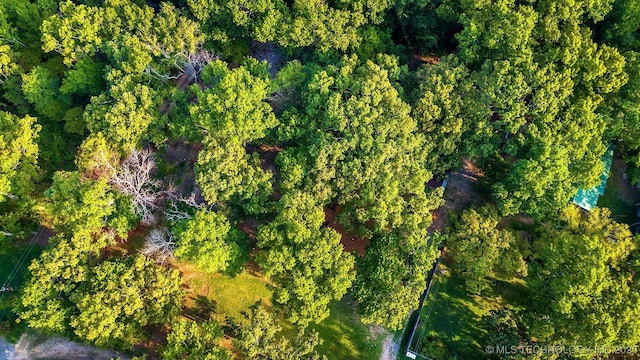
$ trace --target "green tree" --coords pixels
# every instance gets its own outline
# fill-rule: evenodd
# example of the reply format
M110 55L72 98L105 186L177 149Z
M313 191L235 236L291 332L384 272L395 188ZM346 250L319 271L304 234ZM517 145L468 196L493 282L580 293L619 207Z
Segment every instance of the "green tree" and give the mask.
M203 81L212 86L203 91L193 87L199 101L189 109L196 127L204 137L204 148L199 154L195 168L197 181L206 200L211 203L231 201L242 206L248 213L257 214L266 212L266 203L271 193L271 180L272 174L261 169L258 154L247 155L246 145L264 138L269 130L277 125L277 121L269 105L263 101L268 96L269 84L265 65L254 61L246 61L244 66L229 71L226 63L218 61L209 64L202 72Z
M504 216L521 212L539 218L551 216L568 202L578 188L588 188L595 185L601 169L600 159L606 147L604 135L608 125L598 111L605 97L612 97L629 80L625 70L625 59L615 48L595 42L588 26L601 21L611 8L613 0L593 1L540 1L526 5L510 0L491 2L474 0L463 2L444 1L435 6L435 16L444 23L454 20L463 29L454 36L458 41L456 58L446 57L436 66L424 66L418 73L419 89L413 111L429 142L437 145L429 168L441 171L453 166L463 157L469 158L485 170L492 185L495 198ZM416 6L415 2L401 2L396 11ZM489 58L483 61L479 54Z
M285 6L284 1L271 1L263 0L257 1L235 0L227 0L214 2L199 0L187 0L187 4L191 13L201 23L212 40L219 44L224 44L251 39L261 42L274 41L278 27L282 25Z
M425 165L430 152L423 136L417 132L417 125L410 115L410 107L400 97L397 80L402 70L395 59L381 56L378 60L380 65L370 61L360 64L356 56L343 58L339 65L315 71L302 91L306 94L302 108L306 113L289 125L287 132L301 138L289 139L300 146L300 152L306 155L306 161L296 160L307 175L301 185L309 193L317 194L320 202L343 205L340 221L350 230L354 230L362 237L370 237L373 231L384 231L405 226L427 228L431 219L429 211L439 206L440 193L429 191L424 186L432 177L432 173ZM289 174L283 173L282 178L288 178Z
M70 324L76 335L99 346L117 345L129 348L140 341L143 327L152 324L163 324L169 321L179 313L183 295L179 271L159 267L151 260L143 256L136 256L123 261L106 261L97 266L93 271L84 290L75 292L70 298L76 305L78 313L71 318Z
M55 51L62 55L64 63L70 67L79 60L92 57L99 51L107 55L116 67L128 73L146 73L162 80L167 80L166 70L172 67L179 68L188 61L189 55L194 54L204 40L197 24L183 16L181 12L172 5L164 3L160 6L160 10L156 15L151 7L128 0L106 0L102 6L76 5L70 1L61 1L59 12L46 18L42 23L42 36L43 48L45 52Z
M196 86L192 87L199 101L190 107L193 120L203 134L216 139L238 139L244 144L263 138L268 130L275 127L278 123L268 103L264 102L269 94L269 80L265 65L254 60L249 60L242 66L229 71L227 63L217 60L207 65L203 70L201 76L204 82L210 86L203 91Z
M29 275L22 289L19 303L16 310L22 320L26 321L29 327L39 329L49 333L68 333L71 316L77 313L74 304L69 298L80 286L91 278L92 267L96 265L102 251L106 246L115 244L115 239L107 233L93 235L86 231L80 231L69 237L58 235L49 240L54 246L44 251L39 258L33 261L29 267Z
M493 2L477 1L462 2L463 8L459 21L463 27L462 31L455 35L459 43L459 57L468 65L477 64L481 59L488 58L495 60L507 60L515 63L526 61L533 56L532 46L536 42L533 33L538 20L538 15L531 6L523 5L516 5L516 0L501 0Z
M272 173L264 170L260 166L260 160L257 152L251 155L247 154L244 147L235 137L225 141L207 138L204 142L204 148L198 155L198 161L195 166L196 180L200 187L204 197L211 204L231 202L242 206L248 214L260 214L269 211L267 202L272 193Z
M76 165L79 171L86 177L93 179L103 178L109 180L115 175L117 167L120 162L120 154L108 145L102 133L99 132L86 138L80 146L76 158Z
M462 64L458 58L454 55L445 57L435 66L425 66L416 73L419 83L419 89L414 96L417 98L412 109L412 116L416 120L418 129L426 138L425 145L433 148L430 155L426 158L428 168L437 174L442 174L449 170L459 167L462 157L472 150L476 151L477 147L464 148L461 142L466 138L469 142L471 124L475 121L481 121L489 116L489 109L478 106L474 95L476 91L468 68Z
M340 235L335 230L323 227L324 213L314 197L305 193L299 192L284 195L278 206L278 214L272 222L259 228L257 239L260 252L259 262L268 277L273 279L279 286L274 293L275 301L286 306L286 312L291 322L304 326L311 322L320 322L329 315L328 305L332 299L340 299L351 285L354 275L352 271L354 264L353 256L345 252L340 242Z
M181 319L173 325L167 339L167 345L162 349L161 354L162 359L169 360L226 360L232 358L230 351L220 346L219 341L224 334L218 323L214 320L207 320L200 324L194 321L185 319Z
M320 357L314 350L316 346L322 343L317 332L313 331L308 335L301 333L291 341L279 335L282 329L273 317L261 304L252 308L250 319L250 324L242 328L237 343L237 347L247 358L262 360L316 360L325 359L325 357Z
M103 24L114 20L113 15L101 8L87 6L85 5L75 5L70 1L62 1L60 4L60 9L59 13L50 17L42 22L42 38L43 48L45 52L55 51L62 54L65 64L69 66L79 59L87 55L92 56L106 37L101 31L104 27Z
M99 95L106 86L104 76L105 68L105 64L99 61L94 60L89 57L84 57L77 62L73 68L66 71L61 85L59 89L62 94L69 95L71 94L87 96L92 96Z
M0 204L10 198L20 197L23 201L31 193L34 181L37 179L38 171L37 165L38 153L37 137L41 128L36 122L36 119L28 116L21 118L3 111L0 114L0 133L3 135L0 139Z
M225 215L211 211L199 210L192 219L181 221L174 227L173 231L177 238L175 250L175 256L189 261L195 264L200 271L211 273L225 270L240 254L239 242L243 240L243 236L240 231L232 227Z
M428 238L424 229L423 231L405 235L396 233L377 235L373 237L366 251L365 257L358 262L358 271L353 291L354 297L358 304L358 311L365 323L375 323L392 330L402 329L409 315L418 305L420 295L424 290L428 273L439 253L439 237Z
M534 235L534 254L527 283L531 290L527 318L530 336L550 344L602 344L602 346L636 344L639 340L638 316L640 312L639 295L635 290L638 281L628 267L627 261L636 244L627 225L617 223L610 219L610 212L606 209L597 208L588 213L584 213L574 206L568 206L557 220L541 225Z
M283 17L284 19L277 41L284 47L289 48L313 46L324 52L335 50L343 52L356 47L360 42L358 28L366 22L364 15L356 11L329 6L329 4L313 0L294 0L291 11Z
M613 3L613 8L602 23L600 23L600 30L604 33L603 37L607 42L625 49L634 49L636 50L640 48L640 39L638 39L637 31L640 27L640 4L631 0L618 0Z
M104 228L111 228L118 235L125 237L128 231L134 224L136 219L131 201L123 196L111 190L106 179L102 178L95 180L85 179L77 172L59 172L54 175L52 186L45 193L44 212L55 230L71 235L79 231L86 231L90 233L100 232Z
M41 115L55 121L63 120L64 112L68 109L70 102L69 98L60 93L59 89L60 85L60 79L54 76L47 68L41 67L36 67L26 74L22 74L22 88L25 98L34 105L37 112Z
M155 119L159 117L157 99L155 92L151 87L138 83L129 76L123 75L121 71L113 70L107 75L107 80L110 84L107 92L96 97L93 97L84 114L88 129L93 133L102 132L113 143L119 145L121 151L127 152L138 147L142 140L147 138L147 132L149 127Z
M628 171L631 176L631 182L636 183L640 182L640 139L634 135L640 132L640 59L637 52L628 52L625 56L627 62L626 71L629 76L629 82L617 93L612 94L607 97L602 107L601 114L605 116L609 125L608 127L607 138L617 143L616 146L623 154L626 160L631 166Z
M527 276L527 265L517 248L517 240L514 234L508 230L498 228L499 217L495 210L489 207L485 207L478 210L472 209L464 211L460 216L446 231L447 244L449 248L449 253L454 262L454 270L464 279L467 290L478 293L490 286L487 277L497 272L509 279L515 276Z
M508 348L522 346L524 343L523 325L519 315L515 310L508 309L491 310L488 315L484 315L482 319L486 326L488 333L485 344L496 347L505 346ZM511 354L494 354L491 358L508 360L518 358Z

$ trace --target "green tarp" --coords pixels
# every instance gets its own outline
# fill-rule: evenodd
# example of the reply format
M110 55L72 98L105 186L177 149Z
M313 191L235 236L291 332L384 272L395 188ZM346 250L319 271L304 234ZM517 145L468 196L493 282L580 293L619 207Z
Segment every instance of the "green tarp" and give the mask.
M600 196L603 195L606 187L607 179L608 179L614 151L613 146L609 146L603 157L603 170L600 176L600 184L590 189L579 189L573 199L573 203L588 211L595 207Z

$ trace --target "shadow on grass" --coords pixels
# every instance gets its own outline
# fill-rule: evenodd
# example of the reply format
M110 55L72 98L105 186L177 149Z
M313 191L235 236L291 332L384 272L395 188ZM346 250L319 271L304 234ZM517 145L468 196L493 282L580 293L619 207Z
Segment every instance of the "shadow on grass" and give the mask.
M464 282L447 271L447 273L438 275L440 284L436 284L433 290L429 295L421 311L422 321L420 328L416 331L415 349L425 351L428 345L425 341L432 339L437 339L443 342L451 352L461 359L472 359L483 358L485 354L482 349L481 342L487 336L482 324L482 315L489 312L488 303L483 302L481 297L470 294L465 290Z
M194 303L193 307L185 309L183 315L187 318L199 322L209 320L212 314L215 313L217 305L215 301L208 298L202 295L197 295L194 297L192 297Z
M17 245L12 244L3 246L2 257L2 261L0 261L0 286L4 285L7 280L11 280L6 284L14 290L2 293L0 300L0 336L5 336L9 341L13 342L17 341L26 328L24 322L19 324L15 322L17 316L14 314L13 309L20 299L20 288L28 271L27 269L31 262L41 254L44 248L38 245L29 248L24 244Z
M597 205L600 207L606 207L610 209L612 213L612 218L618 222L631 224L637 221L637 211L634 205L640 201L640 195L636 189L631 185L630 181L623 176L626 170L626 165L622 159L616 157L613 161L609 176L604 193L599 199Z
M435 358L478 359L487 357L484 351L484 341L488 333L482 320L483 315L487 315L491 310L499 309L504 306L515 307L525 307L527 300L528 291L523 281L514 279L509 281L497 279L492 279L490 288L481 295L469 293L466 289L464 281L455 274L448 270L446 264L441 264L441 269L446 270L438 273L433 283L431 291L420 311L421 317L411 348L421 354ZM401 349L405 350L406 338ZM406 358L401 354L400 359Z
M528 301L528 290L523 280L517 281L507 281L499 279L494 279L491 289L491 295L498 298L498 299L502 305L509 305L510 307L521 308L525 308Z
M330 359L340 360L355 359L379 359L382 349L382 338L381 334L376 334L370 331L370 327L362 323L355 311L352 300L349 295L339 301L334 301L329 305L330 311L330 316L319 324L310 326L316 330L324 341L323 344L317 347L318 352Z
M250 258L250 254L251 248L248 240L243 237L239 240L236 241L237 249L237 253L232 258L226 269L222 273L230 277L234 277L238 275L243 269L248 262Z

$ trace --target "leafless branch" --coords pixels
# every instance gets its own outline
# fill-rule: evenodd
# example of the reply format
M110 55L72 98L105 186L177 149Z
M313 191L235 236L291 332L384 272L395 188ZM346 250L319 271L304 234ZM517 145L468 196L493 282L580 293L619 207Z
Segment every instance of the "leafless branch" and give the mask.
M218 59L217 55L204 49L199 49L192 53L188 54L187 58L183 67L185 73L191 78L195 81L202 70L207 64L214 61Z
M174 257L173 253L175 245L172 233L165 228L154 228L145 239L145 244L141 250L141 254L152 258L161 264L165 264Z
M177 221L189 219L193 216L187 211L179 208L177 201L171 201L168 206L164 209L163 213L166 220L171 221Z
M147 148L142 150L133 150L110 180L111 184L125 194L130 196L133 202L137 212L142 218L142 223L151 224L155 222L155 218L154 211L158 209L158 203L164 198L164 193L161 189L161 182L151 176L155 170L156 166L153 152Z

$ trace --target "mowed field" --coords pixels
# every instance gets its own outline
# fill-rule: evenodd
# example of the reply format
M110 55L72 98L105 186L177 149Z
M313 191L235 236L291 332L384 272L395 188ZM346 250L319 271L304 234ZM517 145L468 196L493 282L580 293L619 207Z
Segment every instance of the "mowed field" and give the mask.
M271 300L273 284L256 271L245 269L233 277L221 274L206 274L196 271L193 266L186 264L178 264L178 268L183 274L185 283L188 287L187 314L198 316L200 312L211 310L216 318L222 319L227 318L237 324L246 325L248 321L246 314L250 314L251 305L261 302L268 307L272 306ZM362 323L357 315L351 299L347 294L343 300L331 302L330 307L331 315L321 323L309 326L318 332L324 343L317 347L317 351L328 358L334 360L369 359L379 359L382 348L382 341L385 334L376 329ZM297 336L297 331L293 325L282 319L281 324L284 336L291 338Z

